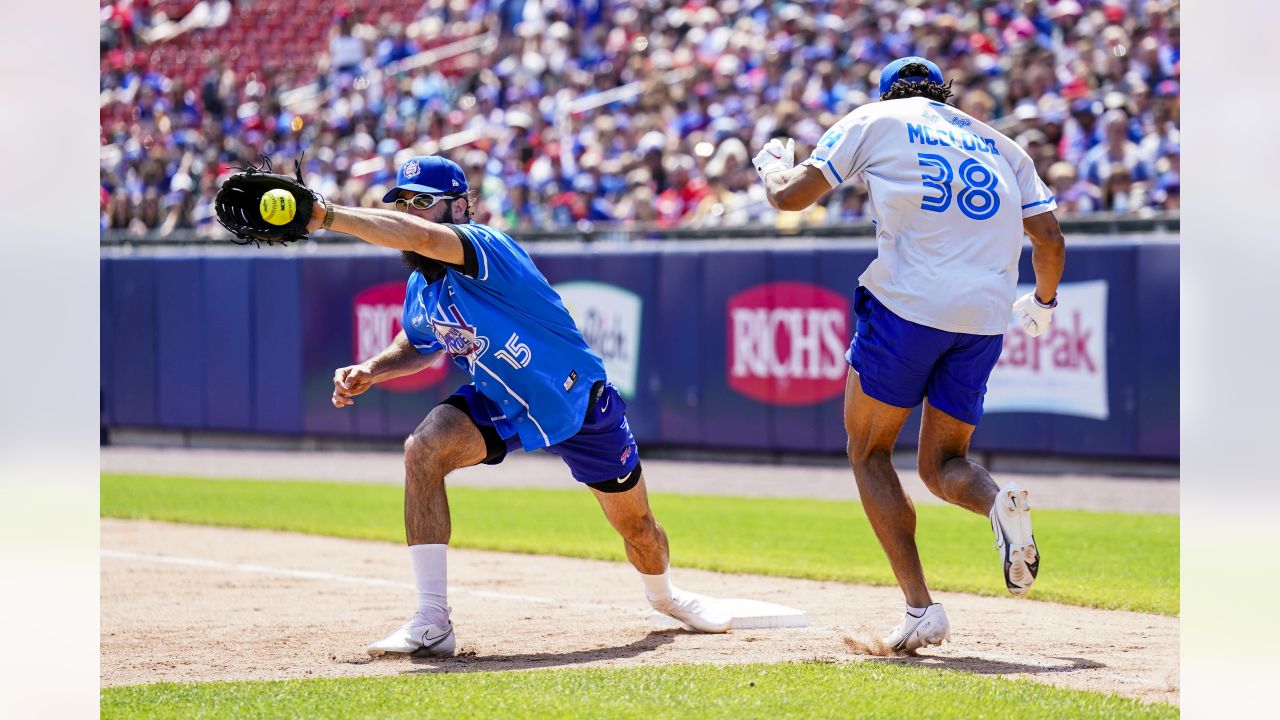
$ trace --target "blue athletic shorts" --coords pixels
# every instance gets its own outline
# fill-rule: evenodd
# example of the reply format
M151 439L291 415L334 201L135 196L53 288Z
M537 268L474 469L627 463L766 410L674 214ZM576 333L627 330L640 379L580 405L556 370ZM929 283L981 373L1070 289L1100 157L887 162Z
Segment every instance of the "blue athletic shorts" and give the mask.
M878 301L865 287L859 286L855 293L856 331L845 360L858 372L862 389L868 395L887 404L904 408L916 407L927 395L930 405L968 424L977 425L982 416L986 383L1000 356L1003 340L1003 335L978 335L943 331L906 320L896 315Z
M543 450L562 458L578 482L592 484L627 478L639 463L639 451L625 416L626 404L611 384L601 384L592 394L583 425L575 436ZM501 463L508 453L522 448L517 434L505 439L499 436L491 418L503 413L471 384L463 386L442 402L467 413L485 437L488 454L483 463L495 465ZM625 488L635 483L633 479Z

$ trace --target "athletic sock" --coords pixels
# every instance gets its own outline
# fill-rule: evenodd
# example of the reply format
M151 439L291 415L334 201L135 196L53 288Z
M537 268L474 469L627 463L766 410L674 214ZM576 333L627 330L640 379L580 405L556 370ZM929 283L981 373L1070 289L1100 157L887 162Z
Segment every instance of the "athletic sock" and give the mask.
M906 608L906 612L910 615L915 618L920 618L927 611L928 607L918 608L907 605Z
M670 600L675 589L671 583L668 572L655 575L640 573L646 598L651 604L661 604Z
M447 569L446 558L447 544L422 544L409 546L417 595L417 606L416 615L421 619L441 627L447 627L449 623L449 608L447 604Z

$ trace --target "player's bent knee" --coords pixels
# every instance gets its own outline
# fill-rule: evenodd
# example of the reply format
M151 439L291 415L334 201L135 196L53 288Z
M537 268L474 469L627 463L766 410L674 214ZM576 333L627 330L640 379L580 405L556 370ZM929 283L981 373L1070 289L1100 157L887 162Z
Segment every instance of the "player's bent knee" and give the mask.
M432 434L414 433L407 438L404 444L406 464L414 467L431 466L446 471L451 470L450 451L449 444Z

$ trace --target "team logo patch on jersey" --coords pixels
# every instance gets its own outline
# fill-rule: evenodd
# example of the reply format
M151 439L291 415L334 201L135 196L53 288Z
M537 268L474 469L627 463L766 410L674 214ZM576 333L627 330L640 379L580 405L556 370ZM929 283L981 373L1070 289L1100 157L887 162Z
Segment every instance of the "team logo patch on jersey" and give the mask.
M437 338L451 355L464 357L471 368L488 347L488 339L476 334L476 328L468 324L462 316L456 305L449 305L447 313L441 312L439 316L430 318L431 326Z
M962 118L953 117L949 118L949 122L958 127L962 128L966 128L972 125L972 121L968 119Z
M621 455L620 459L620 463L625 464L631 455L632 453L632 447L628 446Z
M415 160L411 160L404 166L403 173L405 179L411 179L419 175L421 171L419 163Z
M845 130L839 126L835 126L826 131L818 143L818 146L830 148L844 136Z

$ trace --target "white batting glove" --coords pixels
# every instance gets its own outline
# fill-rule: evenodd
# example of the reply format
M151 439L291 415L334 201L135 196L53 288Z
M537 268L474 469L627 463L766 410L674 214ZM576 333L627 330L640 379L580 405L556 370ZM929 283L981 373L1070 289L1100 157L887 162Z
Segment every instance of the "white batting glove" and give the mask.
M1032 337L1037 337L1046 332L1050 327L1053 311L1058 305L1056 297L1047 305L1040 302L1033 291L1018 299L1013 306L1014 314L1026 333Z
M785 145L780 138L773 138L767 142L753 160L753 164L762 180L770 173L791 169L795 165L794 156L795 143L793 139L787 139Z

